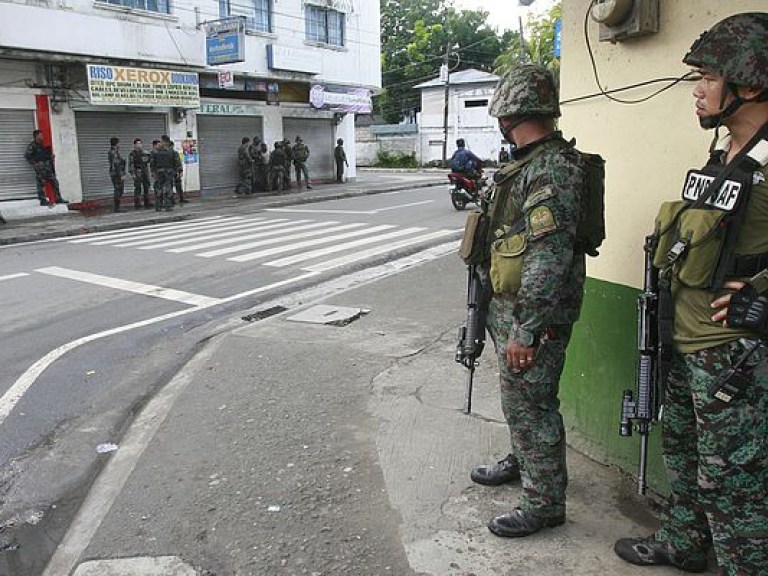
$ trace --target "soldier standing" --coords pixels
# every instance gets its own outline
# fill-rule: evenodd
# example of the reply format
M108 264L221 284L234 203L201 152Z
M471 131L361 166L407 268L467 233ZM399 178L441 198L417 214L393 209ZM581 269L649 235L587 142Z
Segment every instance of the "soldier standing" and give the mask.
M108 153L109 172L113 187L114 212L123 212L120 205L122 196L124 192L124 184L126 176L126 161L121 155L120 151L119 138L113 136L110 140L110 149Z
M41 206L52 206L45 194L45 183L50 182L54 189L56 199L55 203L67 203L60 195L59 183L55 174L54 159L54 155L50 146L44 146L42 131L38 130L33 130L33 140L28 146L25 153L25 160L34 167L37 191L38 198Z
M152 206L149 199L150 178L149 169L150 155L142 149L142 139L136 138L134 141L134 149L129 153L128 165L134 184L134 208L141 208L141 196L143 191L144 209Z
M498 357L501 386L501 404L510 432L512 453L496 464L474 468L470 479L484 485L498 485L522 480L523 489L516 509L492 519L488 526L496 536L521 537L565 522L567 477L565 432L559 408L558 388L573 325L580 315L585 277L585 256L576 245L576 229L583 215L587 192L585 171L582 157L555 129L555 118L560 116L557 91L551 74L540 65L524 64L513 69L500 80L490 104L489 113L497 119L503 138L518 143L512 162L495 175L496 191L489 210L490 228L484 268L489 271L493 294L489 304L487 323Z
M258 136L254 136L252 142L248 148L248 156L250 160L252 169L251 182L251 189L253 192L260 191L264 191L266 188L266 177L263 167L264 163L261 150L261 141Z
M177 154L174 152L167 136L163 136L151 158L151 169L156 178L155 184L156 192L155 210L160 211L163 207L167 211L173 210L173 191L174 181L179 169L180 160Z
M269 160L270 186L272 190L281 192L285 190L285 175L286 155L282 148L282 143L278 141L274 143L274 150L271 152Z
M253 177L254 172L253 167L254 163L250 154L250 138L243 137L239 148L237 154L239 174L239 183L236 189L236 194L251 194L252 191Z
M735 14L719 22L697 40L683 60L701 76L693 91L699 124L705 129L727 128L729 133L714 145L705 168L688 172L682 201L664 203L657 219L655 266L659 273L660 301L669 300L674 314L669 330L660 330L659 341L671 340L672 348L665 385L662 431L664 460L670 480L671 495L661 515L659 531L649 537L620 539L613 549L623 560L639 566L671 565L688 572L706 571L708 549L713 546L721 576L768 575L768 351L765 344L768 328L768 139L768 12ZM710 183L716 177L723 185L701 191L697 198L687 198L685 192L698 182ZM733 205L721 202L722 190L740 190ZM681 230L696 230L699 239L691 240Z
M343 139L339 138L337 141L337 145L334 150L334 156L336 171L335 181L339 183L343 183L344 165L348 166L347 158L343 146Z
M509 153L504 146L502 146L499 152L498 159L499 164L503 164L508 162L510 161L510 157Z
M173 183L176 192L179 198L179 203L182 204L189 202L184 197L182 182L183 174L183 164L174 147L174 143L169 136L165 135L160 138L164 141L165 148L174 153L179 161L176 164L175 173Z
M293 152L289 139L285 138L282 142L282 149L284 152L286 157L285 172L285 177L286 189L291 189L291 183L290 179L291 175L291 167L293 163L294 159Z
M293 148L293 154L297 185L297 189L301 189L302 173L306 182L306 188L309 190L313 189L311 188L308 171L306 164L310 154L309 148L307 146L302 140L301 136L297 135L295 141Z

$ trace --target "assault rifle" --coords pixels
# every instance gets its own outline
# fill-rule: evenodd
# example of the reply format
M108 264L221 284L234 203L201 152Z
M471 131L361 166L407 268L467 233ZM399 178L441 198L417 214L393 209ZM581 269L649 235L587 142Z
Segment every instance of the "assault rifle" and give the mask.
M485 339L487 306L490 298L489 281L487 274L483 269L475 265L468 265L467 311L467 324L459 329L455 360L469 370L466 384L465 401L463 410L465 414L471 414L471 407L473 380L476 363L483 350Z
M640 452L638 476L638 494L645 494L647 486L646 481L648 440L653 422L658 420L660 408L663 382L661 363L662 344L659 337L659 302L658 271L653 265L653 258L657 245L657 236L651 235L646 238L644 248L645 253L644 266L644 284L643 291L637 298L638 323L637 328L637 344L639 355L636 373L636 398L631 390L625 390L623 394L620 427L620 436L627 437L632 436L633 422L640 437Z

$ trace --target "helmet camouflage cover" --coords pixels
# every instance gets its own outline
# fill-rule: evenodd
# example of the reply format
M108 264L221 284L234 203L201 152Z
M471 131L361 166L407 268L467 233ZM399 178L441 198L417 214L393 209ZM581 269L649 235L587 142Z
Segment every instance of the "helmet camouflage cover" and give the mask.
M522 64L511 69L500 79L489 106L489 114L494 117L521 116L530 116L534 115L560 117L560 112L557 89L552 75L545 67L535 64Z
M754 12L733 15L720 21L698 38L683 59L684 63L694 67L708 69L724 78L728 82L740 85L768 88L768 13Z

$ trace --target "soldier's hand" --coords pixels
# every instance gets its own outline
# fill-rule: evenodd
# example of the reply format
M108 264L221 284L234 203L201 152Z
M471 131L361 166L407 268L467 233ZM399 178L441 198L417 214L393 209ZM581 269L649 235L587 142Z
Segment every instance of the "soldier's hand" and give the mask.
M727 319L728 309L732 295L745 286L745 283L740 281L729 281L724 284L724 289L727 290L727 293L715 299L711 304L711 308L718 311L711 316L712 322L722 322L724 327L728 327Z
M508 367L514 372L519 372L527 369L531 367L535 361L535 356L536 348L523 346L513 340L509 340L506 347L506 359Z

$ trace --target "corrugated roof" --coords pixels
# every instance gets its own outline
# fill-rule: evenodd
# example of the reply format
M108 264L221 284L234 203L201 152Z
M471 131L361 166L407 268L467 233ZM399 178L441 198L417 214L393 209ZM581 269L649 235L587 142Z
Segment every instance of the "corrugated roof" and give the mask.
M449 77L449 85L483 83L494 83L500 80L498 76L491 73L475 69L467 69L451 73ZM433 87L444 86L444 82L438 77L435 79L413 86L418 89Z

